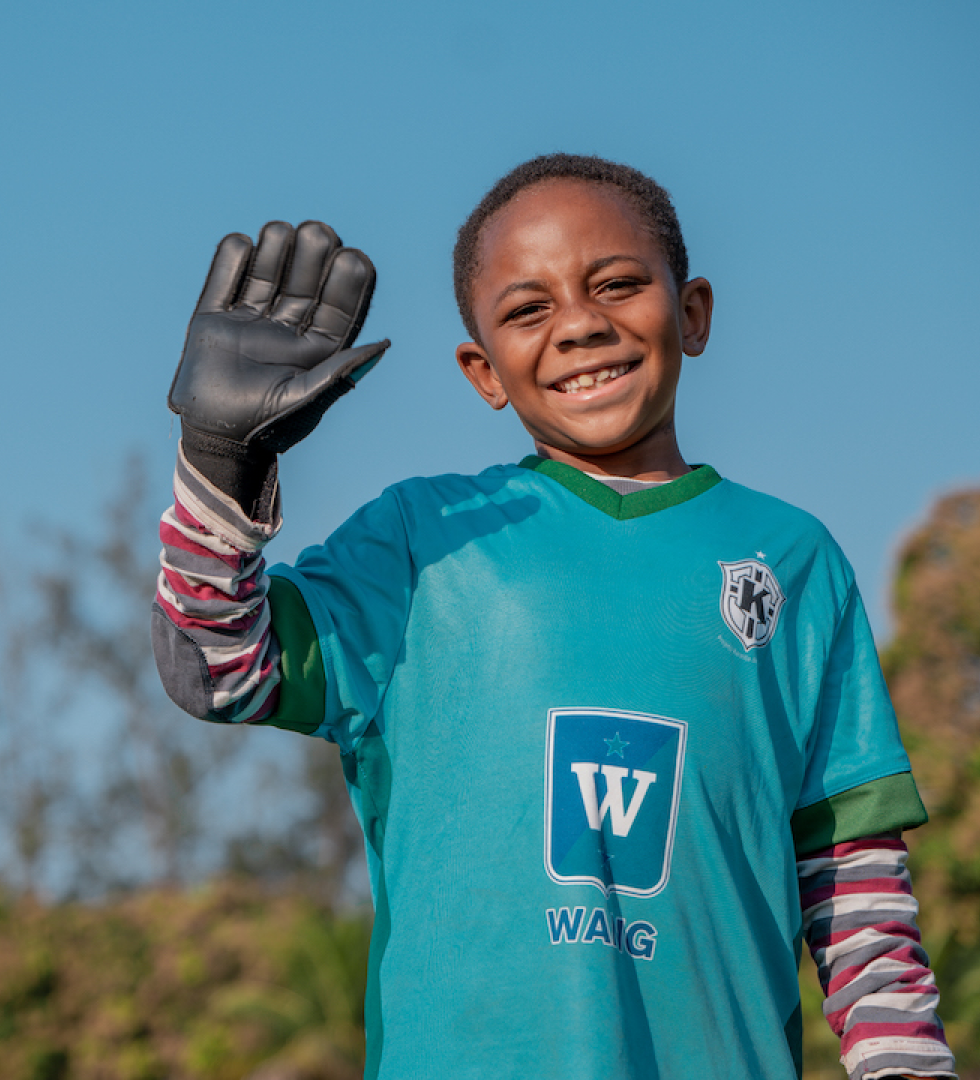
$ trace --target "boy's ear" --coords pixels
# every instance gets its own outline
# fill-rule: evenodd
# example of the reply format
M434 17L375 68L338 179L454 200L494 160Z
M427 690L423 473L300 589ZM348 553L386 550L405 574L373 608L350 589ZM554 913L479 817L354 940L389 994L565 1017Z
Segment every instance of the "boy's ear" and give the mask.
M707 344L710 331L713 306L713 296L711 286L706 279L699 277L690 280L682 288L679 298L683 352L689 356L698 356L702 354Z
M462 371L483 399L489 403L495 410L503 409L508 403L508 398L485 350L478 343L470 341L459 345L456 351L457 362Z

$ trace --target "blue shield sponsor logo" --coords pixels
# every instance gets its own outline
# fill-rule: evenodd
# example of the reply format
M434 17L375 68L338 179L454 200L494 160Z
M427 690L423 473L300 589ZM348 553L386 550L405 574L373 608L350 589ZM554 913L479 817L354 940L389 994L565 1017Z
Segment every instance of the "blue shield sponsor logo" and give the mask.
M550 710L548 719L545 824L545 862L548 875L558 883L590 883L607 895L613 892L637 896L655 896L667 884L680 794L687 726L684 722L656 716L613 710L563 708Z

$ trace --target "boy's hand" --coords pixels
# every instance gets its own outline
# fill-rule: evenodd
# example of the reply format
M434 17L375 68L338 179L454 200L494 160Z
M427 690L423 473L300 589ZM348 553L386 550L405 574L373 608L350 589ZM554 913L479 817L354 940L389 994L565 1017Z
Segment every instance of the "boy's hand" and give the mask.
M294 229L284 222L271 222L262 229L256 248L242 233L226 236L219 245L187 334L184 349L168 398L170 408L182 418L185 453L218 485L238 499L223 472L259 469L267 474L276 456L307 436L315 428L325 410L371 368L390 343L386 341L350 349L366 317L375 285L375 268L360 250L344 248L336 234L324 223L308 221ZM217 459L217 468L208 469L207 458Z

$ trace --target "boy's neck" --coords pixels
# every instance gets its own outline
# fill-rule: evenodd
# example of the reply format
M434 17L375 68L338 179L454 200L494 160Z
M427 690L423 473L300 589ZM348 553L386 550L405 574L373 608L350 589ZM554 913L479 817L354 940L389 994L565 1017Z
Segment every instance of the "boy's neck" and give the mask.
M661 431L657 433L661 437L654 440L644 440L624 450L606 454L572 452L535 441L536 452L540 457L564 463L587 473L662 482L672 480L692 471L681 455L672 431L669 439L662 438L666 433Z

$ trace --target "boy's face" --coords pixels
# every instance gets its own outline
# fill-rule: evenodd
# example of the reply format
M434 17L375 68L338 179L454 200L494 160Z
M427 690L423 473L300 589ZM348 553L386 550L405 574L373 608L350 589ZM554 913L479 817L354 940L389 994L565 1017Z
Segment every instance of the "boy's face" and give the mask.
M524 191L492 218L482 236L479 271L473 283L473 307L482 342L466 342L457 349L458 363L478 391L497 410L511 403L543 455L595 472L664 478L688 471L679 453L673 431L674 402L683 353L701 354L710 330L711 290L705 279L693 279L678 293L662 250L631 205L612 188L574 180L546 181Z

